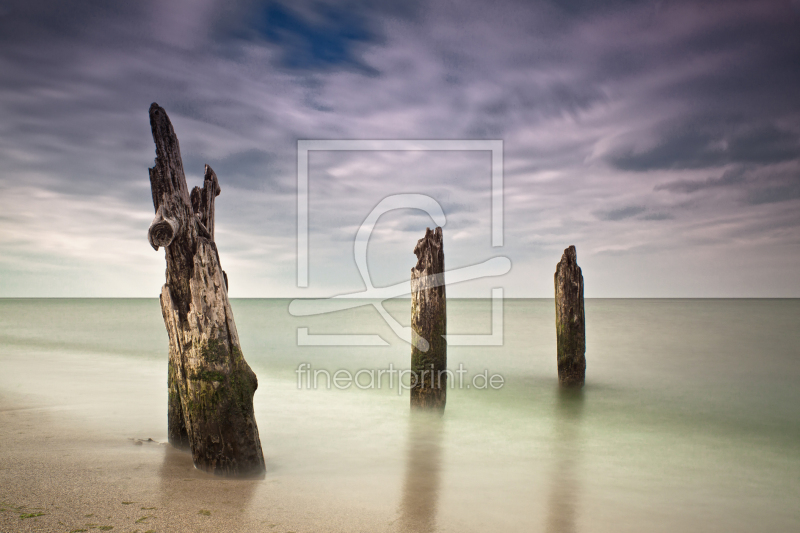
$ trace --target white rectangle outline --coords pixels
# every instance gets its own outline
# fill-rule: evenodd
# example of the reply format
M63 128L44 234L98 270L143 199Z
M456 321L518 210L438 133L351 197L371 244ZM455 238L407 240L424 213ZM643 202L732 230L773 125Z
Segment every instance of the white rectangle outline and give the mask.
M448 346L502 346L504 337L504 306L503 288L492 288L492 326L490 334L447 334L443 335ZM307 327L298 327L297 332L297 346L387 346L390 344L377 334L309 334Z
M298 140L297 173L297 288L308 288L309 255L308 250L308 151L315 151L491 151L491 182L492 210L491 214L492 236L492 247L503 247L503 140Z

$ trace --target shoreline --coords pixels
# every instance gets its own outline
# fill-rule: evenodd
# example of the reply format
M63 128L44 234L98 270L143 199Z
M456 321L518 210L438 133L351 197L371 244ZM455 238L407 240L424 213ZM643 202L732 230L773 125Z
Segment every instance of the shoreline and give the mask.
M279 471L267 472L265 479L224 479L194 469L190 454L156 441L136 444L135 439L147 440L148 435L122 436L103 435L84 426L79 418L55 406L47 406L28 398L14 398L3 392L0 396L0 440L3 450L0 460L0 531L46 531L50 532L115 531L135 532L190 531L242 532L247 531L303 532L308 531L396 531L391 525L395 518L381 511L351 507L326 495L326 502L315 494L308 494L297 481L281 476Z

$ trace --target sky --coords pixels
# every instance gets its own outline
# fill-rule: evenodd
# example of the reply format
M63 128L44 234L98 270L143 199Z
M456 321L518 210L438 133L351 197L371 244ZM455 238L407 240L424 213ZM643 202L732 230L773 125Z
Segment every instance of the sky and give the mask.
M156 155L147 117L152 101L166 109L179 139L189 187L201 184L205 162L217 172L223 193L217 198L216 241L233 297L326 297L365 289L354 259L354 239L360 225L381 200L395 193L425 194L440 204L447 220L443 228L446 268L456 269L501 256L511 260L509 273L448 286L448 297L490 297L492 287L503 287L505 297L553 297L553 271L565 247L575 244L588 297L800 297L800 0L698 2L680 1L351 1L277 2L192 0L138 2L5 0L0 13L0 297L157 297L164 282L164 252L151 249L145 234L154 214L147 173ZM297 287L297 140L385 140L502 140L504 246L491 246L491 153L486 151L312 151L309 156L309 287ZM370 237L367 258L372 283L379 287L407 281L415 262L414 245L435 222L421 210L400 209L382 215Z

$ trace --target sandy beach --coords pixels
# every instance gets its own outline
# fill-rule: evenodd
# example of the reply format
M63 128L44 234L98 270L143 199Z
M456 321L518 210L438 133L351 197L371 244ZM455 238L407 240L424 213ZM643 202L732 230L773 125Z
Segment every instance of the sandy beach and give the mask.
M366 508L331 494L313 494L273 471L264 480L228 480L215 477L194 469L190 455L158 442L136 442L148 436L110 436L94 432L68 411L2 395L0 402L0 531L9 532L45 531L49 532L116 531L132 532L189 531L237 532L242 531L379 531L404 529L389 509Z

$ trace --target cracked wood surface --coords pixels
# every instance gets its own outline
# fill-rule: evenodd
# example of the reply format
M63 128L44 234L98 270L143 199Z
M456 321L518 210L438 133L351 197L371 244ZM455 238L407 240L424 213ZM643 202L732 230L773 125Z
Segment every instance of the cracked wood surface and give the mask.
M235 476L257 475L264 472L264 460L253 410L253 396L258 385L256 376L244 359L227 293L227 277L220 265L219 255L214 240L214 200L221 191L216 173L206 164L203 188L195 187L190 196L186 183L177 136L165 111L155 103L150 108L150 121L156 152L155 166L150 169L151 187L156 214L148 232L148 240L154 248L164 247L167 266L165 283L160 296L162 312L169 339L168 385L169 389L168 432L170 443L177 447L190 449L196 468L220 475Z
M555 289L556 322L557 342L557 360L559 383L565 387L584 387L586 362L585 357L585 333L584 288L582 272L577 263L577 255L575 246L569 246L564 252L554 275Z
M411 271L411 289L412 309L411 316L412 338L412 349L411 368L415 381L410 392L412 408L434 409L443 411L446 403L447 377L447 348L445 339L446 329L446 294L444 280L444 261L442 229L438 227L433 231L427 228L425 236L417 242L414 251L418 260L416 265Z

